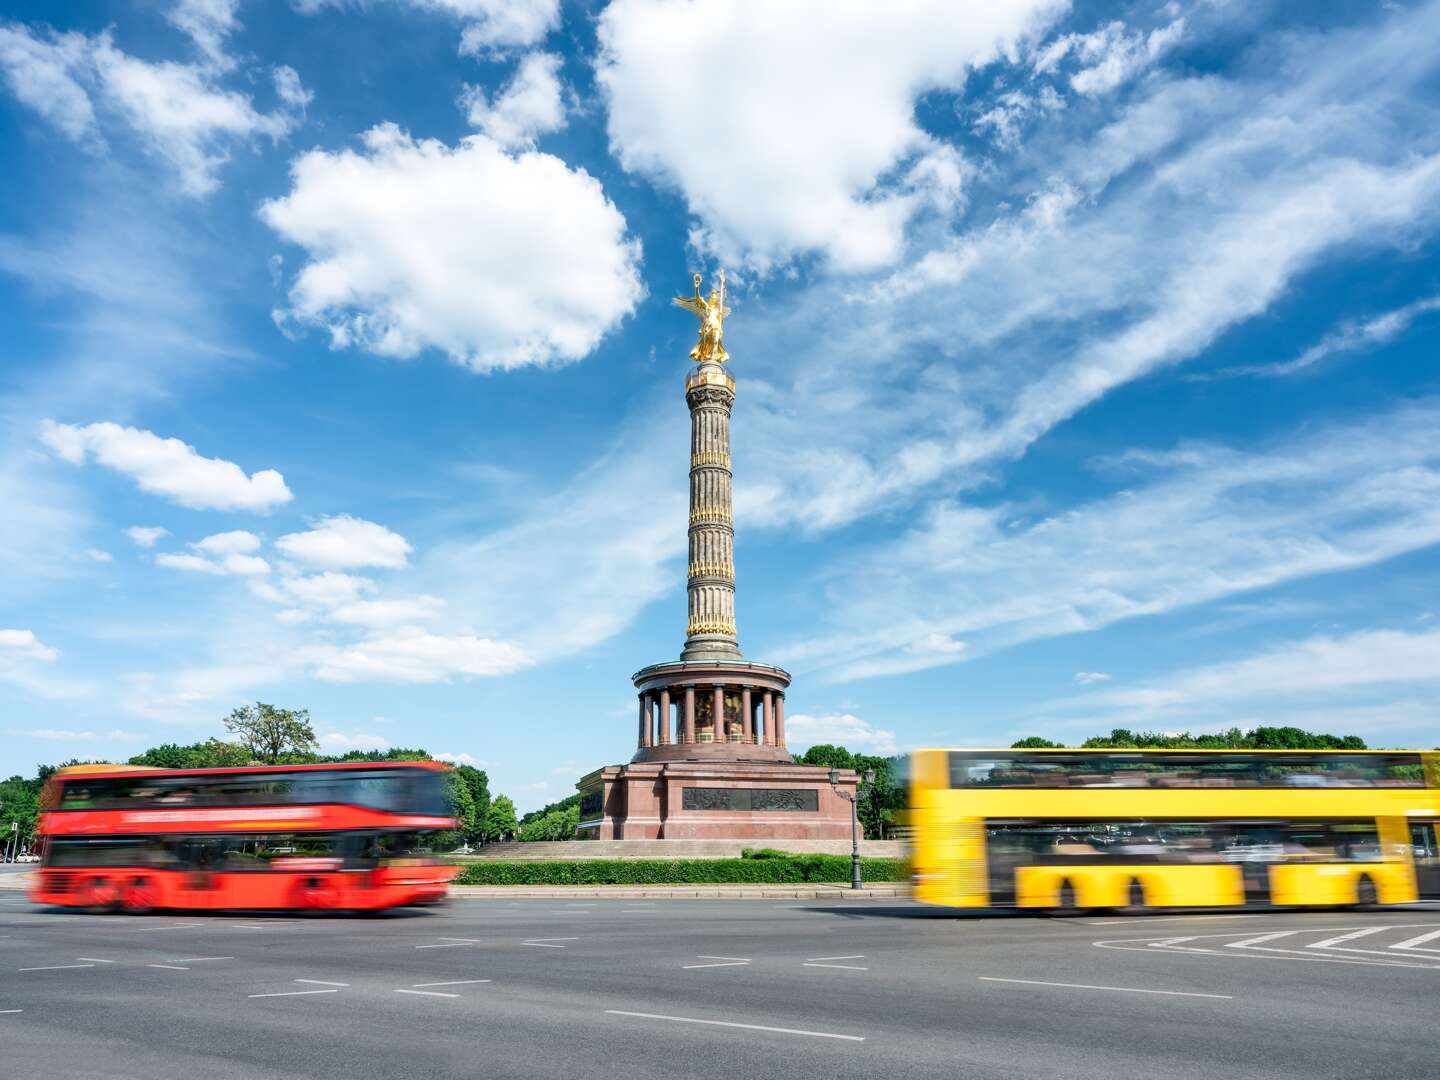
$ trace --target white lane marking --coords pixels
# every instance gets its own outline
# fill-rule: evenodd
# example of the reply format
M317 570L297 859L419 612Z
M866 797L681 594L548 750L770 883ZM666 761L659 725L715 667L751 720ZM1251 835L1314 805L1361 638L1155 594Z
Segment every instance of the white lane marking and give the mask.
M53 965L21 968L17 970L21 972L73 969L86 968L92 968L97 965L91 963L82 963L78 964Z
M840 956L830 956L814 958L808 958L807 963L844 960L859 959L865 958L863 953L854 955Z
M190 970L189 968L170 964L147 964L146 966L150 968L155 968L171 970L186 971Z
M1212 921L1217 920L1258 918L1263 916L1257 913L1245 914L1199 915L1172 915L1134 916L1124 919L1097 921L1087 921L1084 925L1114 925L1133 924L1141 920L1188 921Z
M749 961L729 961L725 962L714 962L695 965L682 965L682 970L689 970L711 968L734 966L748 966Z
M8 1009L6 1010L0 1010L0 1014L16 1014L24 1011L20 1009Z
M172 962L179 964L206 961L213 961L232 960L236 958L232 956L219 956L217 957L205 957L183 958L176 959Z
M247 995L248 998L264 998L288 996L301 996L319 994L327 994L338 993L339 989L321 989L319 990L307 990L283 992L277 992Z
M1241 958L1272 961L1281 960L1327 963L1339 963L1432 970L1440 970L1440 960L1429 955L1421 956L1412 954L1371 960L1309 953L1304 949L1275 948L1249 944L1262 938L1249 938L1240 944L1247 944L1251 946L1235 952L1227 952L1224 947L1196 948L1166 943L1178 940L1173 938L1152 938L1112 939L1090 942L1094 947L1124 951L1145 952L1153 948L1228 958ZM1220 946L1216 939L1237 936L1233 934L1208 934L1185 939ZM1314 932L1313 928L1281 932L1281 935ZM1417 928L1423 924L1402 924L1394 929Z
M1303 932L1299 930L1289 930L1270 933L1244 939L1240 941L1226 943L1225 948L1245 949L1253 947L1262 943L1275 940Z
M817 968L824 968L848 970L863 971L869 971L868 967L861 966L810 962L804 962L802 966Z
M418 984L412 984L412 987L417 989L441 986L463 985L470 984L490 983L493 980L487 979L469 979L465 980L456 980Z
M705 955L697 955L696 959L721 960L751 962L751 958L738 958L725 956Z
M556 937L541 939L526 939L524 943L526 944L550 942L565 941L571 941L580 940L580 937Z
M351 984L340 982L311 979L295 979L296 984L297 983L336 987L347 987Z
M1389 926L1382 925L1357 930L1317 942L1308 944L1306 948L1317 949L1332 948L1343 943L1359 938L1389 930Z
M734 1028L822 1038L827 1038L858 1042L865 1041L865 1037L845 1034L822 1032L716 1020L617 1010L605 1010L606 1015L612 1015Z
M543 943L541 942L527 942L529 941L520 943L523 945L535 947L544 947L558 949L563 949L567 947L563 945Z
M1406 940L1389 946L1389 948L1399 950L1407 950L1416 949L1425 943L1440 937L1440 930L1436 930Z
M114 963L114 961L106 959L95 958L78 957L75 959L93 964L107 964Z
M1073 984L1009 978L989 977L978 977L980 981L1031 985L1062 988L1122 992L1215 999L1232 1000L1234 996L1226 995L1134 988L1080 984Z
M482 939L465 939L454 937L440 936L441 941L461 943L477 943Z
M393 992L404 994L422 996L430 996L448 998L458 998L460 995L452 993L424 990L412 989L395 989Z

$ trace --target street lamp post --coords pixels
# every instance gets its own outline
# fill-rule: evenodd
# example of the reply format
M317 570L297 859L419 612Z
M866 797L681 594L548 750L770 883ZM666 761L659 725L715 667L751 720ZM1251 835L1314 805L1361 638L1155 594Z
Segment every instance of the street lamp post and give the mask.
M832 768L829 773L829 780L837 795L851 803L852 833L852 841L851 890L858 890L862 888L860 853L859 846L858 807L858 789L853 795L839 790L840 770ZM863 781L868 785L873 784L875 774L873 769L867 769L863 775Z

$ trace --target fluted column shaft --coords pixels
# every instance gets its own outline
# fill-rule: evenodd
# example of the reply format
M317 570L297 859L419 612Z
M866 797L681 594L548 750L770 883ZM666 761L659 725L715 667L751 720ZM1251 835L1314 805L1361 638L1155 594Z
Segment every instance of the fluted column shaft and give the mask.
M741 689L742 742L746 744L754 743L753 720L753 711L751 690L748 686Z
M691 444L687 637L681 659L740 659L734 609L735 578L729 421L734 399L734 381L720 364L706 361L691 373L686 386L686 398L691 417Z

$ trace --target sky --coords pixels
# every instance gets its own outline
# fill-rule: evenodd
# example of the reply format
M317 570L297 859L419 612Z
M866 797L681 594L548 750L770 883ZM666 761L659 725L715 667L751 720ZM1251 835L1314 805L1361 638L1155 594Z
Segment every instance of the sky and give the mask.
M309 710L325 750L412 746L483 767L523 810L568 795L581 774L634 752L634 671L676 657L683 640L688 424L682 389L696 326L669 298L723 267L730 287L738 627L745 656L792 671L786 723L792 750L827 741L878 754L927 745L1003 745L1032 733L1068 742L1117 727L1171 732L1290 723L1394 746L1440 744L1440 2L1284 4L1250 0L1117 4L1031 0L773 3L768 0L8 0L0 25L0 570L0 776L68 758L122 759L150 745L216 737L229 710L256 699Z

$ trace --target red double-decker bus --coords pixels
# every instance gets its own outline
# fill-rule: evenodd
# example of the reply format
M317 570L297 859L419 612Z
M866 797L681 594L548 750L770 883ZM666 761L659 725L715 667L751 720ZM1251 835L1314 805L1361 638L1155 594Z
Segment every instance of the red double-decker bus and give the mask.
M441 901L458 869L425 854L428 835L455 827L445 782L449 766L434 762L361 763L184 770L108 765L76 766L61 770L46 783L39 826L43 856L30 896L35 902L108 911L147 912L156 909L290 909L371 910Z

